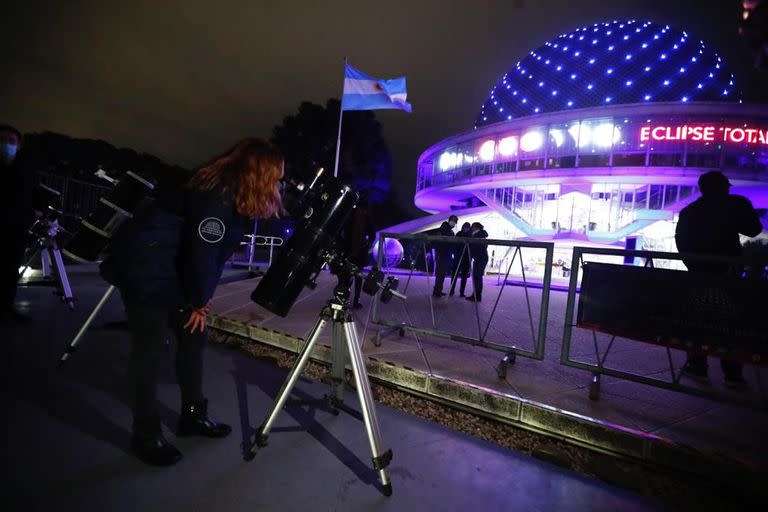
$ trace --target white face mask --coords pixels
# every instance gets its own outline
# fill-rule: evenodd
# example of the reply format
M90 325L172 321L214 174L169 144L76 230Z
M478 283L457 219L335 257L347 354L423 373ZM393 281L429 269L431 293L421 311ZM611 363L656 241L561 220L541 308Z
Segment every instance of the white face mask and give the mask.
M4 143L0 143L0 159L4 160L4 161L8 162L12 161L15 157L18 149L18 145L14 144Z

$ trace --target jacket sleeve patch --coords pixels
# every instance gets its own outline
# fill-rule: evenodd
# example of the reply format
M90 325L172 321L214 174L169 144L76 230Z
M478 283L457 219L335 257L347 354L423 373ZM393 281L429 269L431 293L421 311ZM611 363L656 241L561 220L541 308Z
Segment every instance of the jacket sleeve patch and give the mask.
M214 217L208 217L201 221L198 227L198 232L201 239L209 243L217 243L221 241L225 235L226 227L224 223L221 219Z

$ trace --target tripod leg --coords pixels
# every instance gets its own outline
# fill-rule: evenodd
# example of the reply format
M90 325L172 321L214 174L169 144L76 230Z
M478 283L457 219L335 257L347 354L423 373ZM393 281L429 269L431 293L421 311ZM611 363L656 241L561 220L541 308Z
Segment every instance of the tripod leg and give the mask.
M392 486L386 469L392 458L391 450L384 451L382 447L382 440L369 381L354 322L348 321L343 324L347 347L349 353L364 422L373 458L373 468L378 471L380 481L383 487L384 494L388 496L392 494Z
M332 349L331 380L331 393L329 397L331 404L339 404L343 402L344 390L345 367L347 359L347 349L345 339L345 333L340 323L334 322L332 325L333 330Z
M53 245L48 251L54 264L55 272L59 288L62 294L62 298L66 303L70 309L74 309L74 299L66 270L60 250L57 246Z
M95 307L87 319L68 346L65 352L60 358L59 365L60 366L69 359L71 355L76 349L76 347L84 335L87 330L115 289L115 286L110 286Z
M325 318L320 318L311 331L290 373L283 384L278 394L277 398L269 412L267 418L261 425L256 433L255 439L249 450L245 455L245 460L252 460L259 448L265 446L267 442L268 435L274 424L280 411L284 406L304 367L308 361L313 347L320 335L324 326L328 322Z

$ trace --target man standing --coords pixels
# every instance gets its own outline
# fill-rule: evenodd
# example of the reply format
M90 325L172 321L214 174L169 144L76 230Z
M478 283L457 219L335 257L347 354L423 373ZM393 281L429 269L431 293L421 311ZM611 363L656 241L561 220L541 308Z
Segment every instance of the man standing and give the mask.
M684 253L739 257L742 251L739 235L755 237L763 230L758 216L750 201L746 197L729 194L730 183L726 176L717 171L710 171L700 176L698 181L701 197L681 210L675 234L678 251ZM684 374L699 380L707 380L708 365L706 356L689 353L683 370ZM732 266L727 263L684 260L686 267L692 272L727 274L732 272ZM742 367L741 363L720 359L726 386L735 387L743 384Z
M476 302L480 302L482 297L483 283L483 277L489 258L487 250L487 244L483 243L479 243L472 246L472 254L473 258L472 273L473 291L472 295L468 296L467 300ZM484 230L484 226L478 222L474 222L471 226L471 237L484 239L488 238L488 233Z
M23 263L24 255L28 239L27 232L34 219L33 201L35 182L34 175L21 166L17 157L21 144L21 133L14 127L2 124L0 128L0 175L4 183L0 190L0 231L4 237L4 251L7 256L0 268L0 317L4 321L20 321L26 318L14 308L14 303L19 275L19 269Z
M444 279L452 267L452 260L453 244L449 242L437 242L434 244L435 254L435 283L433 293L433 297L441 297L445 295L443 292ZM458 221L458 217L452 214L448 220L443 222L440 227L437 236L454 237L453 229L456 225Z

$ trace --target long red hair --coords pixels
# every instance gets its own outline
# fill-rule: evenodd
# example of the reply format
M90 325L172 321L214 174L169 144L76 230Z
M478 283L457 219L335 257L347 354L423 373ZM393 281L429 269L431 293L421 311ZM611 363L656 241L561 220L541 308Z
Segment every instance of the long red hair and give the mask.
M189 182L190 187L200 190L210 190L219 186L224 194L232 195L238 213L249 218L266 218L278 215L283 208L277 182L283 177L284 162L281 153L270 143L262 139L254 138L247 138L240 141L229 150L198 170Z

